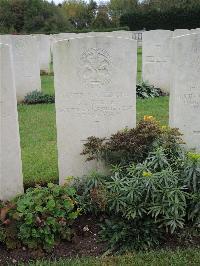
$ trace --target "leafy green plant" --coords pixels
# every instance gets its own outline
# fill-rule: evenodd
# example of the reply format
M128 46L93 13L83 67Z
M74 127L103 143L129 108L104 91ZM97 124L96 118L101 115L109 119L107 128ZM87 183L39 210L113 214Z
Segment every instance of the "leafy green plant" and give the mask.
M200 193L200 154L189 152L187 155L185 162L184 169L184 174L186 178L185 180L190 190L196 193L197 192L199 191Z
M143 98L141 99L149 98L153 98L157 97L164 96L167 94L165 93L160 89L148 84L149 83L142 82L138 84L137 83L136 90L136 94L138 98Z
M111 168L110 175L97 178L98 174L91 179L85 179L82 194L84 201L85 211L91 211L106 217L106 220L102 224L101 237L108 243L108 247L112 249L128 250L132 248L137 249L146 249L158 244L164 238L169 234L174 235L181 233L185 228L190 227L198 228L200 225L199 171L200 155L191 153L187 153L183 146L182 136L178 129L174 129L167 127L161 127L157 121L152 116L145 116L144 121L140 121L135 130L125 130L111 136L108 140L92 137L85 145L83 154L87 155L89 159L105 160Z
M24 101L25 104L34 104L51 103L55 103L55 96L53 95L44 94L43 92L38 91L34 91L30 93L25 96Z
M188 217L189 221L192 221L196 226L200 228L200 154L189 152L186 157L184 163L183 176L186 184L191 194L190 200L188 202Z
M158 246L163 239L162 233L163 234L162 230L158 230L156 225L152 219L146 218L142 224L137 221L131 220L127 221L120 217L114 217L114 216L109 219L106 219L104 223L101 226L100 237L101 235L102 240L107 242L110 250L115 251L121 253L134 250L146 250Z
M41 187L31 188L26 191L26 193L15 200L15 207L10 209L7 214L10 220L9 224L16 224L17 230L17 237L23 245L26 245L30 248L35 249L42 248L48 251L52 249L56 243L63 239L70 240L73 234L71 226L73 222L80 214L80 210L78 207L76 200L76 192L74 188L66 186L60 186L52 184L48 184L48 187Z

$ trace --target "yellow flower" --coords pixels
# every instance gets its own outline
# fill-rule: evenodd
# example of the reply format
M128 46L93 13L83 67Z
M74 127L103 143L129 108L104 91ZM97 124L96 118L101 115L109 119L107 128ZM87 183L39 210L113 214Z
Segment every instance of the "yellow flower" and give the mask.
M143 177L148 177L152 176L152 173L151 172L143 171Z
M149 116L145 115L144 117L144 121L153 121L154 119L154 117L153 116Z
M162 128L161 126L162 130L166 130L167 128L167 126L162 126Z
M189 152L188 153L188 158L194 160L199 160L200 158L200 154Z

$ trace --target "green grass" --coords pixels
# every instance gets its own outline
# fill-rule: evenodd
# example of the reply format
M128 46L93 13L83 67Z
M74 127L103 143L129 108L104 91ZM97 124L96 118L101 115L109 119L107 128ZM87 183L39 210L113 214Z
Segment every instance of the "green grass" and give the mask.
M44 93L52 95L54 94L54 76L52 75L43 75L42 77L41 75L42 90Z
M55 104L42 104L40 105L18 105L19 116L20 134L21 140L22 158L24 179L25 183L43 181L57 180L58 176L57 161L56 136L55 109Z
M28 185L35 182L41 182L58 181L58 173L56 139L55 104L43 104L41 105L18 105L21 142L22 153L23 171L25 184ZM146 115L152 115L162 122L162 124L168 124L168 97L157 98L144 100L138 99L137 102L137 120L142 119ZM53 75L48 75L46 76L42 76L42 91L49 94L54 94ZM138 74L141 69L141 49L138 52L140 56L138 59L140 63L138 65Z
M138 48L137 59L137 78L138 82L141 81L142 75L142 48Z
M65 259L61 259L58 261L51 262L47 261L39 261L29 264L29 266L122 266L126 265L137 266L190 266L196 266L200 265L200 249L187 249L185 250L181 250L171 251L167 250L155 251L143 253L142 252L138 253L130 254L122 256L117 256L101 258L97 258Z
M137 121L141 119L143 119L144 115L149 115L153 116L158 120L159 120L162 125L168 125L169 115L169 97L160 97L158 98L147 99L141 100L143 99L137 99Z

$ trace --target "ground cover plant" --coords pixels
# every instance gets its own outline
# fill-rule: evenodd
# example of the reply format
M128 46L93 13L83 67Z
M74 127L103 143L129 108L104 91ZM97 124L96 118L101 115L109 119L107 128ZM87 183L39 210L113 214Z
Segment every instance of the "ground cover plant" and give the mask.
M136 94L138 98L143 98L141 99L149 98L153 98L162 96L166 96L167 94L165 93L160 89L148 84L148 83L141 81L143 82L138 83L136 86Z
M38 104L47 103L45 104L51 103L55 103L55 96L53 95L45 94L42 92L38 91L34 91L30 93L25 96L23 103L26 104Z
M71 227L73 222L80 214L80 210L77 205L76 198L76 192L74 188L69 186L61 186L50 183L47 187L43 187L29 188L24 195L21 196L8 203L3 203L0 212L1 219L0 230L0 242L3 242L7 247L12 249L24 245L31 249L44 249L49 251L61 240L71 240L73 233Z

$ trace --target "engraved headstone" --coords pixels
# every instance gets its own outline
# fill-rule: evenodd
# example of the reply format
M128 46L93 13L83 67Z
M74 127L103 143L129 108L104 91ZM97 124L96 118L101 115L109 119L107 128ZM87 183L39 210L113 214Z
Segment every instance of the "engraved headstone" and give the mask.
M17 106L15 86L14 81L12 61L11 54L11 49L8 45L0 44L0 200L7 200L11 199L17 195L23 193L23 186L22 169L20 145L19 134L18 121Z
M17 97L17 101L23 101L24 97L29 93L36 90L41 90L40 70L39 55L39 49L36 38L32 36L24 35L11 35L14 68Z
M143 32L142 41L143 50L142 53L142 75L143 81L148 82L149 84L162 89L163 91L168 92L170 91L170 72L171 50L171 39L173 32L166 30L153 30L151 31L147 31Z
M97 169L97 162L85 162L85 157L80 155L86 140L89 136L107 137L119 130L127 127L131 128L135 126L136 122L136 81L137 59L137 42L133 40L110 37L86 37L57 42L54 47L55 92L56 100L56 112L59 166L60 183L63 184L67 176L82 176L89 173L93 169Z
M45 72L48 73L50 72L51 55L50 42L50 37L48 35L42 34L35 34L34 37L36 37L38 43L39 49L39 56L40 66L40 70Z
M200 34L192 34L173 38L172 70L172 85L170 99L170 126L174 127L179 128L184 135L184 139L186 143L189 148L194 149L200 150Z

